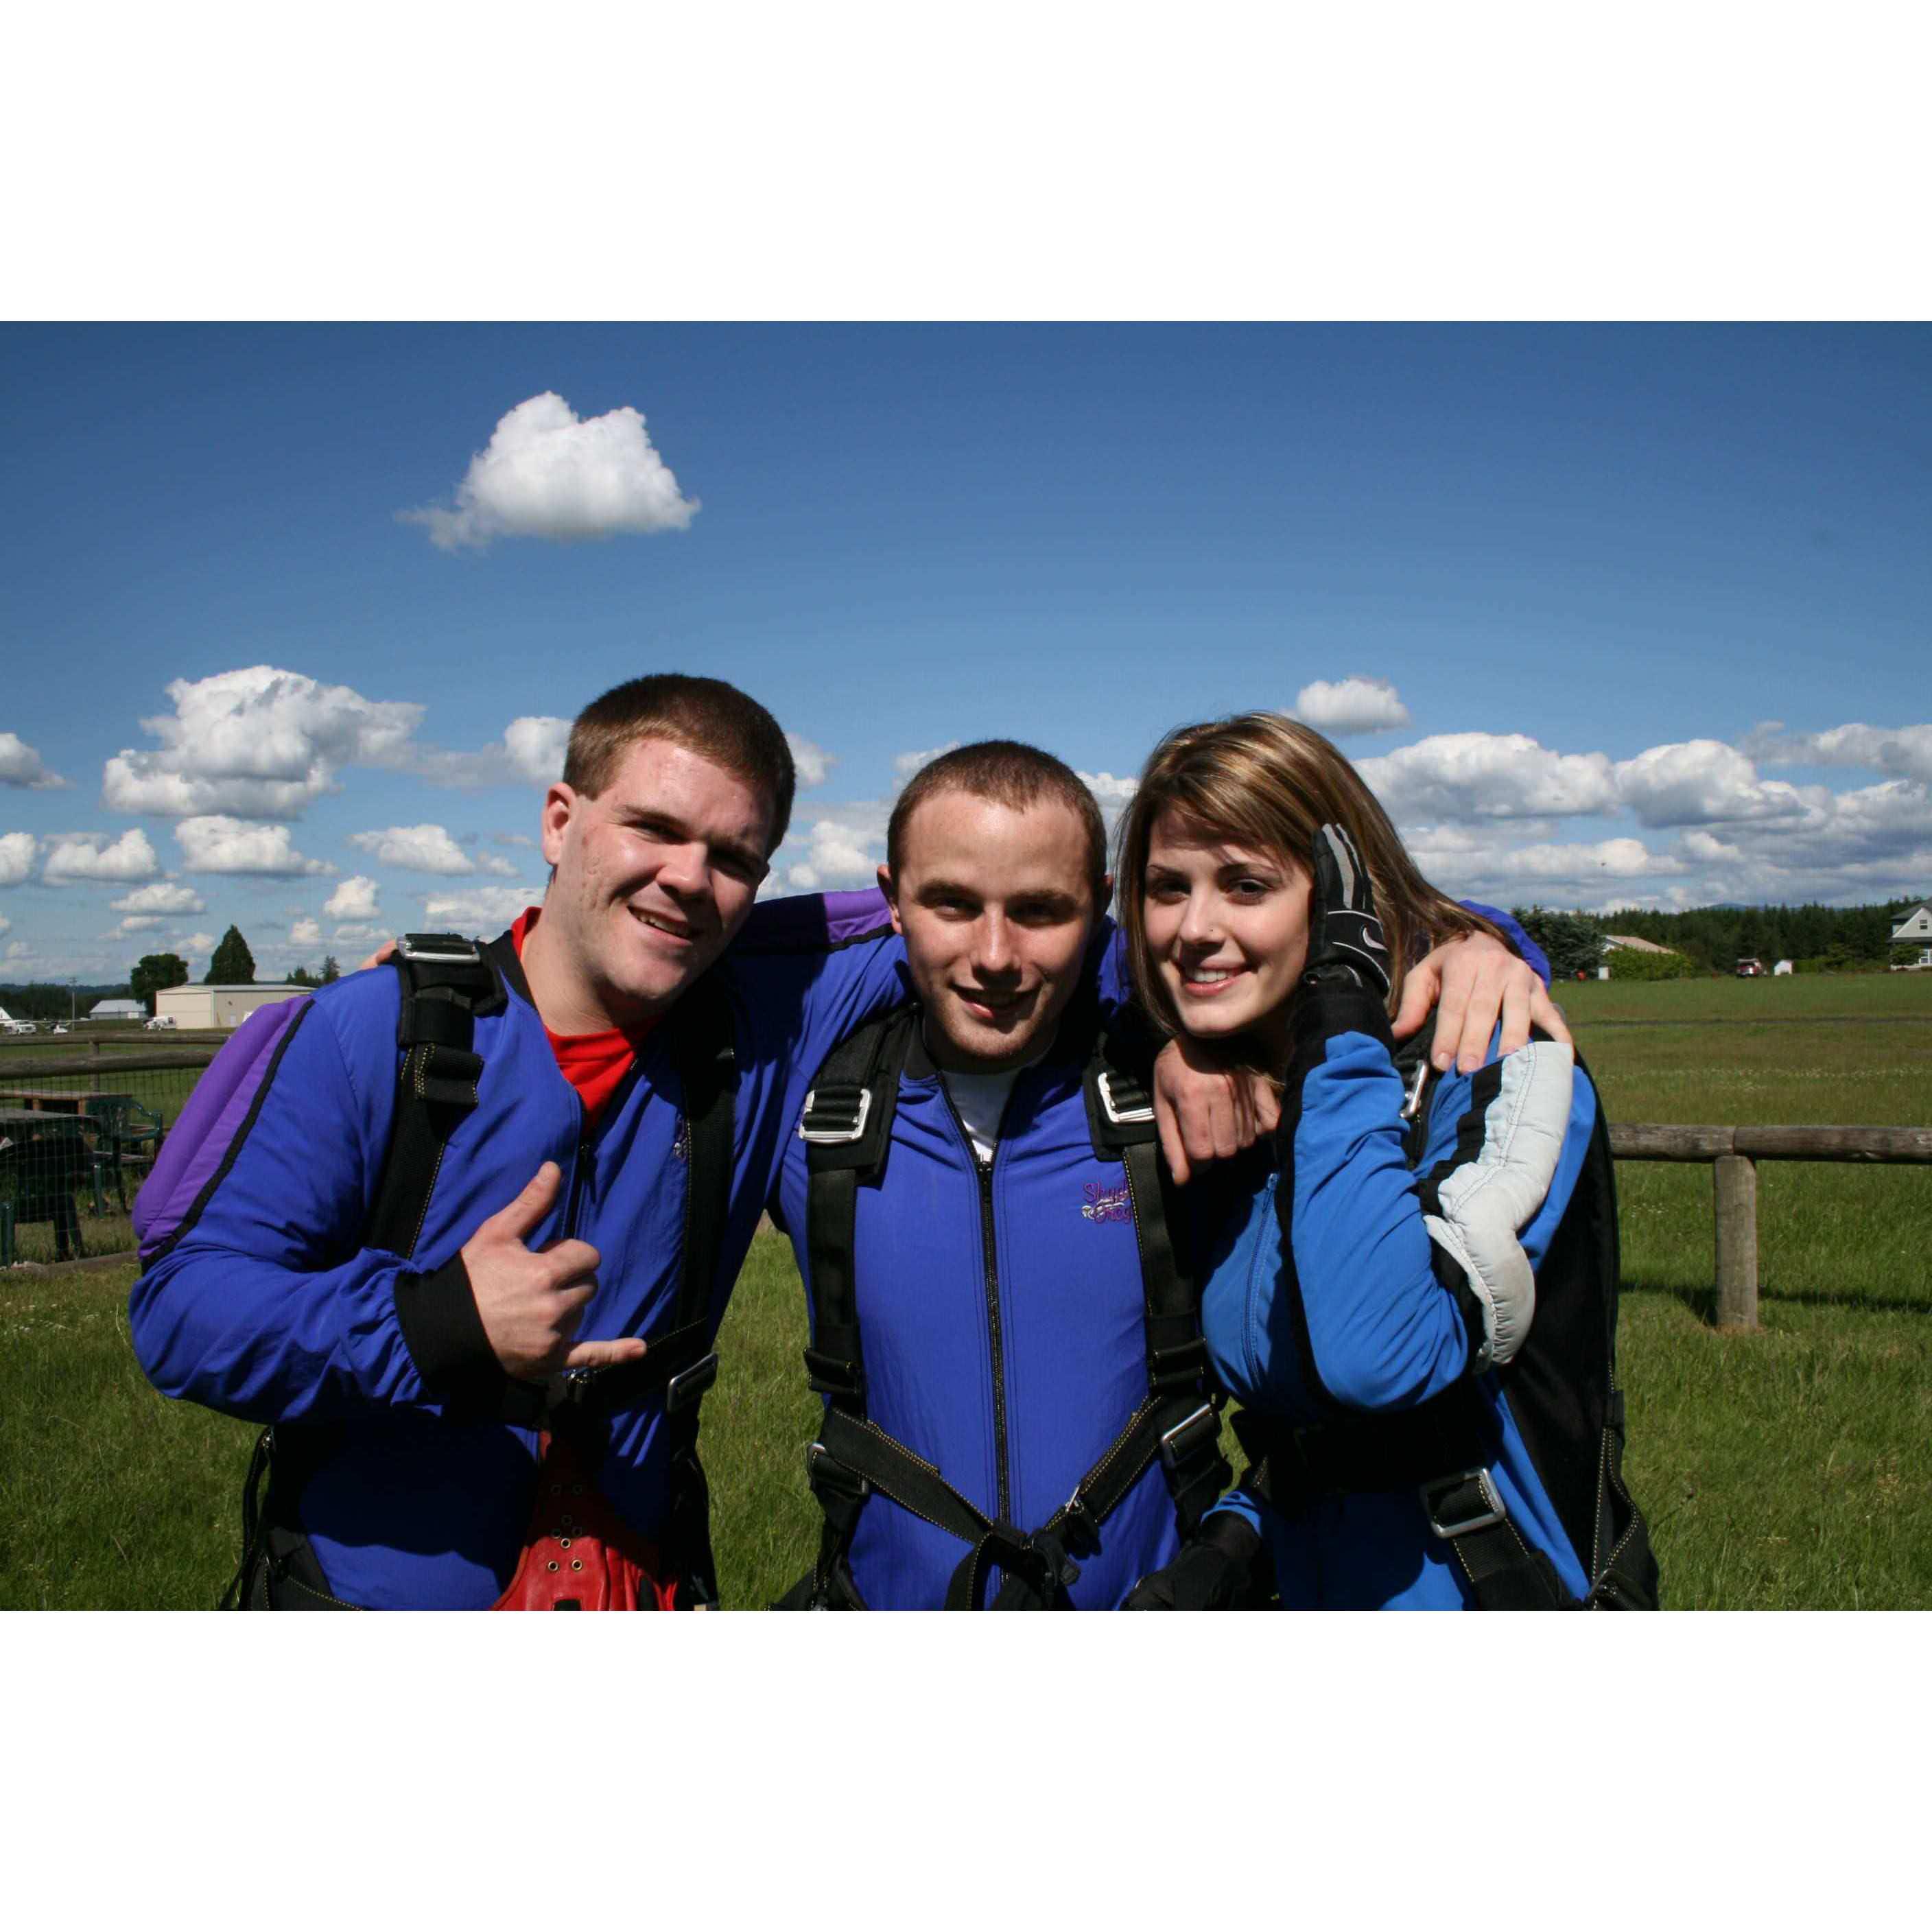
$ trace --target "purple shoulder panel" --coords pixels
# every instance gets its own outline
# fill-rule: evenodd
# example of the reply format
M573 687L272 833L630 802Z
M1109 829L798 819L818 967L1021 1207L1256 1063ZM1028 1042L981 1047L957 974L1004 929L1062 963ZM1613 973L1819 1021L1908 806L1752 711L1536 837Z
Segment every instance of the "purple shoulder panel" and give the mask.
M250 1016L204 1072L164 1142L134 1207L133 1220L143 1262L175 1233L215 1172L248 1118L279 1044L309 1000L305 995L260 1008Z
M793 896L758 902L734 944L734 950L752 954L830 950L862 940L879 937L890 931L890 918L884 894L874 888L863 890Z

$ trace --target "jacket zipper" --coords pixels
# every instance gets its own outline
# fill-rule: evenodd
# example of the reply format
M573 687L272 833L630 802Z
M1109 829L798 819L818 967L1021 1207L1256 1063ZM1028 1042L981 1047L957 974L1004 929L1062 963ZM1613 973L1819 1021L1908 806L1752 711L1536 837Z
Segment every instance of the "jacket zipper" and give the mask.
M950 1114L975 1171L980 1189L984 1282L988 1322L994 1402L997 1520L1010 1521L1011 1502L1007 1417L993 1198L994 1162L998 1160L998 1143L995 1144L994 1162L982 1162L962 1119L942 1075L939 1082Z

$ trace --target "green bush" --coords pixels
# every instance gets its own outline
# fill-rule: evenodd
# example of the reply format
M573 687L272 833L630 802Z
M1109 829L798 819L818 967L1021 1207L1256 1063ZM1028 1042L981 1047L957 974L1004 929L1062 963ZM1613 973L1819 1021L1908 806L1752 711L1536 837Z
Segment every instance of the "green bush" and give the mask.
M1612 950L1606 956L1612 981L1652 982L1703 977L1703 971L1688 956L1678 952L1648 953L1624 946Z

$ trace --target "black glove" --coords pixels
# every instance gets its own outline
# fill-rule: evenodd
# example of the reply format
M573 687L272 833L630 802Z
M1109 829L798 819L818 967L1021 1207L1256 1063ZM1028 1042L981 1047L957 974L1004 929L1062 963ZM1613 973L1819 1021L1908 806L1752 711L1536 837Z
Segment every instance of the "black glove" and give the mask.
M1313 842L1308 956L1304 974L1304 985L1352 985L1380 999L1386 999L1390 987L1388 952L1382 927L1375 912L1372 884L1352 841L1343 828L1330 823L1320 827Z
M1244 1607L1250 1600L1252 1569L1262 1541L1258 1532L1240 1516L1230 1510L1212 1514L1169 1564L1142 1579L1125 1599L1123 1607L1129 1610L1227 1610Z

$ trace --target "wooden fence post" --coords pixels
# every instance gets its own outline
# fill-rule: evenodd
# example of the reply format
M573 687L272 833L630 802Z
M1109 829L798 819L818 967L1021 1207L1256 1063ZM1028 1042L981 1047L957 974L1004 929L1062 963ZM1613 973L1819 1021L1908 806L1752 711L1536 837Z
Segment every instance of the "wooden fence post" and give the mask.
M100 1090L99 1061L100 1042L98 1036L89 1040L92 1076L91 1082L91 1091L97 1095Z
M1754 1331L1758 1329L1758 1258L1756 1167L1754 1160L1738 1154L1720 1155L1713 1163L1715 1202L1717 1325L1721 1330Z

